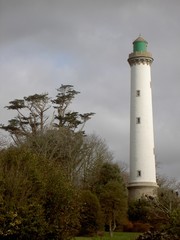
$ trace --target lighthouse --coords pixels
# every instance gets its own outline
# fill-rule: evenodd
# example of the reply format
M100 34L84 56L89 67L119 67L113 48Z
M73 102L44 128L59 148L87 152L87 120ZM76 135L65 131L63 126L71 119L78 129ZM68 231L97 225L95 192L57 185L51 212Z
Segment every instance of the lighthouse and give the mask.
M130 114L130 175L128 187L129 195L129 200L139 199L143 196L155 196L157 188L156 177L155 157L154 142L153 118L152 103L151 73L151 66L153 59L151 53L147 51L148 42L140 36L133 42L133 52L129 54L128 60L131 70L131 91Z

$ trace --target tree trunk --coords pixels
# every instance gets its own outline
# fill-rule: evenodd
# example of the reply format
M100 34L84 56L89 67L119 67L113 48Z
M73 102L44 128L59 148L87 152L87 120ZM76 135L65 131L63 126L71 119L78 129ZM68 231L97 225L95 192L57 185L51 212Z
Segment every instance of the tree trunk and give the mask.
M113 236L112 223L111 219L109 222L109 230L110 236L112 239Z

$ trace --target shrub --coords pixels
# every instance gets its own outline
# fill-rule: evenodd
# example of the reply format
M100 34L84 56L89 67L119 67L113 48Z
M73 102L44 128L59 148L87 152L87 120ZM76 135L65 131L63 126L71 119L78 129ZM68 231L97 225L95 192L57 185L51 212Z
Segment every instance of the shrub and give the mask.
M149 225L151 224L139 222L134 222L133 225L132 231L135 232L145 232L149 230L151 226Z
M102 219L101 217L100 204L98 199L97 196L88 190L84 190L81 194L81 200L80 219L81 228L79 234L81 235L92 236L96 234L100 228Z
M153 231L149 231L139 236L136 240L179 240L179 237L177 235L169 234L166 232Z
M24 148L10 148L3 152L5 153L0 152L0 239L12 239L16 240L27 239L37 239L35 240L44 239L63 239L61 240L72 238L76 233L79 226L79 212L78 195L76 190L64 175L61 169L58 165L40 157Z
M131 221L127 221L123 226L123 231L126 232L133 232L133 223Z

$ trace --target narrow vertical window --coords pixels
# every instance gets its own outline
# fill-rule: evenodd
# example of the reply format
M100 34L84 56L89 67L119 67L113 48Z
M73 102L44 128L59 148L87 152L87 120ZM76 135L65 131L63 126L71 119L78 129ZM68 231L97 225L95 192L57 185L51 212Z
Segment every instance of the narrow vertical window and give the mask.
M139 124L140 124L141 120L140 117L137 117L136 119L136 123Z
M137 176L140 177L141 177L141 171L139 169L137 172Z
M140 90L136 90L136 97L139 97L140 95Z

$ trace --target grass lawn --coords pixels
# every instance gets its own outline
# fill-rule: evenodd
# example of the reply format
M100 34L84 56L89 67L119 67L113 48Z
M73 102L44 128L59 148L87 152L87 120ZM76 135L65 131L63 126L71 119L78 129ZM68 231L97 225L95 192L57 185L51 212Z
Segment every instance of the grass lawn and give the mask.
M135 240L140 234L141 233L123 232L115 232L113 233L113 237L111 238L109 234L109 233L106 232L103 237L76 237L75 240Z

